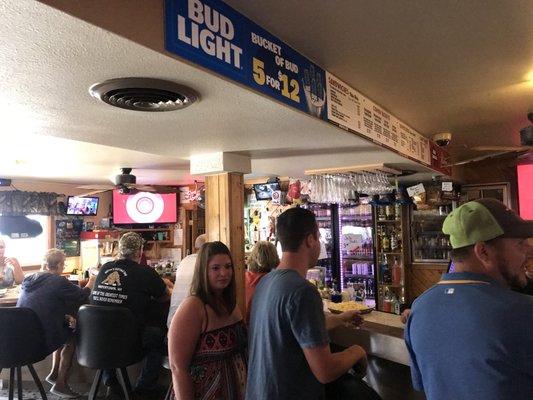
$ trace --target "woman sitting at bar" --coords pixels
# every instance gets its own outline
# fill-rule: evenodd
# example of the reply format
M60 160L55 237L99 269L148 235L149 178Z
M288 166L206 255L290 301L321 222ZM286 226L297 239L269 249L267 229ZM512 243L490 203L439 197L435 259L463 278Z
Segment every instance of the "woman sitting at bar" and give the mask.
M204 399L225 399L244 400L247 371L247 353L246 330L241 313L236 305L236 287L233 263L229 249L222 242L211 242L202 245L197 258L189 297L184 300L173 317L168 335L169 343L169 358L175 396L181 400Z
M275 247L271 242L265 241L258 241L255 245L251 253L248 264L248 269L245 273L245 299L246 311L245 320L247 324L249 321L253 295L256 287L262 277L273 269L277 267L280 261Z
M91 276L88 283L83 289L71 283L61 275L65 265L65 255L63 251L56 249L46 251L40 272L30 275L23 280L21 288L21 295L17 303L17 307L26 307L32 309L38 316L44 329L47 349L48 353L53 353L52 369L46 380L53 385L50 392L64 399L70 399L79 397L78 393L72 391L67 382L75 347L73 332L77 310L82 303L86 302L96 278Z
M6 248L4 240L0 238L0 288L11 287L15 283L20 284L24 278L24 274L19 263L16 258L5 257L5 248Z

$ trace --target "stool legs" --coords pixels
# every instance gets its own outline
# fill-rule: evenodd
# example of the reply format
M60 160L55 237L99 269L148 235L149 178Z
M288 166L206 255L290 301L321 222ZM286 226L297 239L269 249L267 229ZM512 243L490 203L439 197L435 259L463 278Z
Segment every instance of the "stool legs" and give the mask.
M32 364L28 364L27 366L39 391L43 400L47 400L47 398L46 393L38 376Z
M116 371L118 380L122 388L123 392L125 396L125 400L130 400L129 394L130 392L129 387L128 389L129 383L129 379L127 373L128 372L122 371L126 369L124 368L117 368ZM128 381L128 385L126 385L126 378Z
M21 371L21 367L19 366L20 367L16 367L17 379L18 398L20 400L24 399L23 398L22 379Z
M15 367L11 367L13 368L10 368L10 374L9 391L9 395L8 399L11 400L13 400L14 396L14 383L15 377L14 375L15 371Z
M89 393L88 400L95 400L97 395L98 389L102 376L102 370L100 369L98 370L97 370Z

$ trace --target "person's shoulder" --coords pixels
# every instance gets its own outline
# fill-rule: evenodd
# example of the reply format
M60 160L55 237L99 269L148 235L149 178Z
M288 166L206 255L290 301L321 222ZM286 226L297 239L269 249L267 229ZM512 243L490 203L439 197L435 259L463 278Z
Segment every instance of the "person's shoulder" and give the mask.
M187 296L181 303L179 307L177 312L182 313L198 313L196 314L203 312L205 306L201 299L196 296Z

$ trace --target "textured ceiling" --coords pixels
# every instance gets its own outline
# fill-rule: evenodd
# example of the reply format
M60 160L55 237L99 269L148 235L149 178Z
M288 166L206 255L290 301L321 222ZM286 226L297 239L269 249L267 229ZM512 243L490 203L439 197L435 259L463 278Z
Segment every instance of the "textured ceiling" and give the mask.
M32 156L33 164L63 155L65 139L95 144L90 147L70 145L70 154L86 154L81 159L82 168L53 172L53 180L102 183L121 166L140 167L157 171L175 171L174 178L161 183L177 182L187 178L187 158L193 154L212 151L234 151L252 155L253 174L301 175L305 169L378 162L396 163L413 168L413 163L355 136L296 111L165 54L163 47L163 2L159 0L70 1L48 0L41 2L20 0L0 3L3 21L0 30L0 109L0 134L4 143L26 134L62 138L52 153L38 152ZM532 66L532 29L527 17L532 1L495 2L359 1L283 1L265 0L260 3L228 0L231 5L426 135L443 130L452 130L458 144L517 144L517 130L526 124L525 114L532 102L532 88L520 82ZM124 76L145 76L168 79L190 86L200 93L200 102L183 111L160 114L138 113L113 108L95 101L87 93L88 86L106 79ZM27 176L29 172L16 163L0 167L12 176Z

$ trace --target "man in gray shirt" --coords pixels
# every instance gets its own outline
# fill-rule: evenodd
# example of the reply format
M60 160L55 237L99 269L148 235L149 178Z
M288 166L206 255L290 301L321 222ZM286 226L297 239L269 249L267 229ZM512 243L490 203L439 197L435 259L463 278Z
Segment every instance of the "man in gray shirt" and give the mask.
M314 214L302 208L292 208L281 214L277 220L276 233L282 247L282 257L279 267L265 276L257 286L253 299L250 323L249 344L250 348L246 400L295 399L304 400L309 399L318 400L324 398L324 385L336 379L346 372L357 362L366 360L366 353L360 346L354 345L339 353L331 353L329 346L322 301L316 288L305 279L307 270L316 265L320 251L319 233Z

